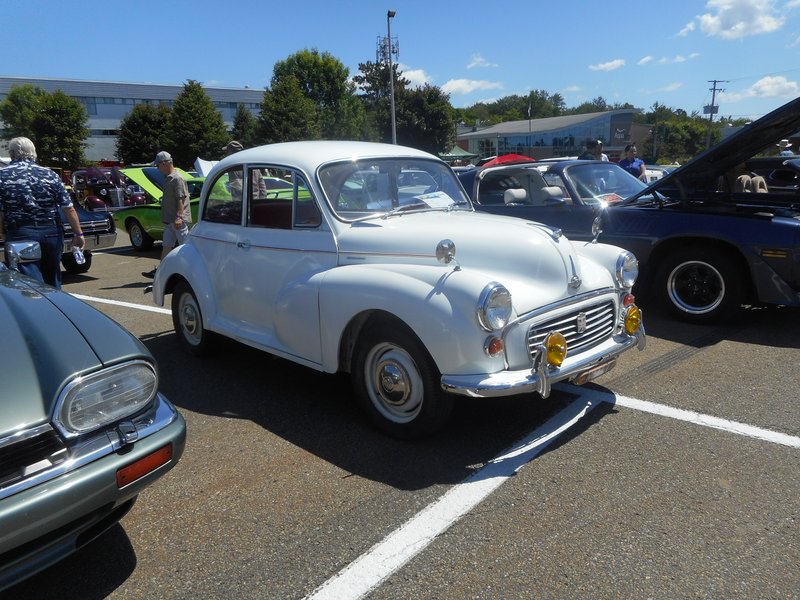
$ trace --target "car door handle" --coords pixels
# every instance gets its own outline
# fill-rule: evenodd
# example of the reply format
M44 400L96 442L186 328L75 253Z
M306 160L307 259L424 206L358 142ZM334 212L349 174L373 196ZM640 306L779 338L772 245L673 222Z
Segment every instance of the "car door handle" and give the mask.
M237 247L241 249L248 249L250 248L250 244L249 240L244 240L246 241L241 241L237 242Z

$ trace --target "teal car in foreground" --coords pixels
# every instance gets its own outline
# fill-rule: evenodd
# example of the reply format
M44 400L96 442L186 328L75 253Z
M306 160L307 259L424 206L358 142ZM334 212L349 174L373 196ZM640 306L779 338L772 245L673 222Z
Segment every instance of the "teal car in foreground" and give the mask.
M4 248L7 266L0 261L0 331L5 347L0 367L3 390L0 394L0 592L77 551L119 521L133 505L138 494L169 471L179 460L185 448L186 424L179 412L158 390L159 379L155 358L138 339L104 314L72 296L21 274L15 265L41 257L38 242L9 242Z
M121 169L123 173L145 191L147 198L147 204L122 208L113 212L117 229L128 231L132 247L138 251L151 249L155 241L163 240L163 224L161 220L161 201L163 193L164 176L153 166ZM186 180L189 193L193 222L197 221L197 212L200 193L204 179L203 177L193 177L184 171L176 168L177 172Z

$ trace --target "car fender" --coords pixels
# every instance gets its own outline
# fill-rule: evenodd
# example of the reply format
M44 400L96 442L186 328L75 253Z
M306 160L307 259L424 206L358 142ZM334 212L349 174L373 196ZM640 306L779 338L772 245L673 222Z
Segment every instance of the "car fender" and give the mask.
M182 244L171 251L161 262L157 268L152 290L154 303L159 306L164 306L166 294L171 294L179 281L184 280L189 284L194 292L201 309L207 327L213 330L213 322L216 315L215 304L209 293L213 289L210 278L202 260L194 246L190 244Z
M368 315L390 315L402 321L414 332L426 348L442 373L469 373L501 370L504 366L502 358L490 358L483 352L483 344L488 333L479 327L476 315L476 308L481 291L489 282L484 274L437 266L403 265L356 265L337 268L327 272L320 287L320 324L323 365L324 371L338 371L341 346L344 334Z

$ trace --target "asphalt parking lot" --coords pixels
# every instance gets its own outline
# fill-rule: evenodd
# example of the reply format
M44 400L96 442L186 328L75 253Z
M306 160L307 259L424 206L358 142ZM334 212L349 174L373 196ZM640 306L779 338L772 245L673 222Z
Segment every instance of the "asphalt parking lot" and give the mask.
M214 356L197 360L180 351L168 310L153 306L141 273L156 265L161 247L142 254L132 251L123 232L115 250L96 254L89 274L64 277L64 290L83 298L139 336L160 362L160 388L180 409L189 425L186 452L175 469L145 492L121 524L68 559L5 593L4 598L120 599L141 598L577 598L798 598L800 594L800 351L800 309L749 309L730 325L698 327L672 321L644 306L649 339L646 351L626 353L615 370L587 387L558 386L550 399L461 400L452 421L438 436L412 443L389 439L372 429L353 402L347 378L322 374L231 342Z

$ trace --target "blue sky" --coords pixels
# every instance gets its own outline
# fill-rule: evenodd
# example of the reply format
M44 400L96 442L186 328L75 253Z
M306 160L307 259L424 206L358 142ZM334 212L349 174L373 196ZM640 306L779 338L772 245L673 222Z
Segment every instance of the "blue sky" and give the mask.
M532 89L562 94L569 108L602 95L609 103L629 102L638 108L650 108L655 102L700 114L711 101L712 80L717 80L719 115L756 118L800 95L800 0L728 0L653 2L623 2L512 0L501 2L415 0L286 1L137 0L126 2L83 0L0 0L0 13L4 24L2 73L6 76L39 77L181 84L190 78L212 86L264 88L269 85L274 63L305 47L331 53L356 75L359 62L375 61L377 40L387 34L387 10L395 10L390 32L399 42L399 66L414 84L426 82L443 88L457 108L514 94L525 95Z

